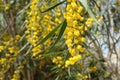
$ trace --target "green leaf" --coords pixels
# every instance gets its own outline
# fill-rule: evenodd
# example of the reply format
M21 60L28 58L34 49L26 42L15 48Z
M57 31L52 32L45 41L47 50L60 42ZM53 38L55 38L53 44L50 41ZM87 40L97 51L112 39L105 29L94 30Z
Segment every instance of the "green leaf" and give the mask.
M71 76L71 71L69 66L68 70L68 74L70 78Z
M88 7L87 0L79 0L85 8L87 11L88 9Z
M59 34L55 42L56 43L53 43L52 47L51 47L52 49L55 45L61 38L66 28L67 24L66 20L64 20L64 21L60 27L61 27Z
M56 27L44 38L38 43L38 45L43 43L51 37L58 29L63 22Z
M59 79L60 77L60 75L59 74L55 80L61 80Z
M66 1L61 1L63 2L60 2L50 7L44 11L41 12L43 13L55 8L56 7L65 2Z
M25 49L29 44L29 42L27 42L19 51L19 53Z
M93 13L89 7L87 3L87 0L79 0L83 6L84 6L86 10L89 14L91 18L93 18L98 24L98 22Z

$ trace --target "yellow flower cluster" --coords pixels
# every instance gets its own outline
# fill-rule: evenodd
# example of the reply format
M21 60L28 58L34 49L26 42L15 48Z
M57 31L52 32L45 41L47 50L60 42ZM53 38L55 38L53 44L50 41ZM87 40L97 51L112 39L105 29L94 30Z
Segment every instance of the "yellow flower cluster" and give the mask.
M11 55L15 57L16 56L18 56L19 52L19 47L16 45L19 40L21 37L20 35L16 35L14 39L13 38L9 38L11 39L9 40L6 39L3 43L4 47L5 45L4 49L8 49L8 51L9 52L5 53L5 57L7 58L11 56ZM11 57L10 59L12 59Z
M104 73L105 78L106 77L110 76L110 72L106 71Z
M6 58L2 58L1 57L0 62L1 65L5 63L7 60Z
M12 46L8 48L10 54L14 54L12 55L17 56L19 52L18 53L19 48L17 47Z
M88 27L92 26L93 20L92 18L88 18L86 22L86 24Z
M82 53L86 53L85 49L83 45L83 43L85 43L86 42L85 33L89 28L90 27L92 26L93 20L92 18L82 17L83 15L83 8L77 0L67 0L67 4L66 11L64 14L64 18L66 19L67 23L67 27L65 31L65 36L63 37L67 40L65 42L68 48L68 50L70 54L73 57L71 57L67 60L65 62L65 67L67 68L71 65L73 65L78 62L80 63L79 61L83 58L87 58L83 56L87 55L85 54L79 54ZM87 75L81 74L79 72L78 77L80 77L76 79L80 80L78 79L81 78L82 80L86 80L88 77ZM84 66L84 64L80 64L83 66Z
M19 70L15 70L14 73L13 78L10 80L16 80L20 79L20 71Z
M0 73L1 73L10 68L11 59L14 59L12 58L8 58L10 59L5 58L1 58L0 60L1 70L0 68Z
M62 57L60 56L55 57L52 61L54 63L58 65L58 67L61 67L63 64Z
M33 53L33 57L34 56L38 55L41 51L40 49L40 45L37 46L38 40L39 42L39 37L38 37L40 34L42 30L42 28L39 24L39 20L40 18L39 14L40 14L37 6L38 0L32 0L32 2L30 8L30 12L26 12L30 15L30 18L27 20L26 21L28 24L27 28L26 26L27 29L25 33L27 34L26 38L31 45L33 45L33 50L32 48Z
M0 71L0 75L3 75L2 77L0 76L0 80L4 80L4 74L5 71L10 69L11 65L12 63L13 65L13 63L17 58L17 57L19 54L19 47L16 45L20 38L21 38L20 35L16 35L15 38L12 38L7 35L5 35L3 39L2 46L0 46L0 50L2 53L2 58L0 58L0 67L1 65Z
M10 9L10 3L8 3L7 5L6 3L5 10L6 11Z
M75 55L77 56L72 56L74 57L68 58L70 59L65 62L65 66L66 68L70 66L71 65L73 65L77 62L82 58L81 55Z
M21 36L20 35L16 35L15 38L15 42L18 42L20 40Z
M81 78L82 78L82 80L85 80L89 77L87 75L83 75L80 73L78 73L77 76ZM78 78L77 80L81 80L81 79Z
M67 26L68 26L66 30L65 31L66 36L65 34L66 43L68 47L69 52L71 55L72 56L76 56L74 55L81 53L79 52L84 52L84 47L80 44L86 41L87 40L83 37L82 36L84 33L84 27L86 27L82 24L77 24L80 22L84 20L84 19L81 14L83 9L83 7L79 4L80 3L76 1L78 0L67 0L68 2L67 8L66 9L66 13L64 14L64 18L66 18L67 22Z
M32 49L33 54L34 52L33 57L40 55L38 54L42 52L41 47L40 45L37 46Z
M6 70L10 67L6 64L8 60L5 58L1 58L0 61L0 80L4 80L4 74L5 70Z
M95 66L90 68L89 67L89 72L96 72L97 71L97 67Z
M0 46L0 51L1 53L4 49L4 46Z
M62 19L61 14L61 10L59 9L57 9L55 13L56 17L55 19L55 23L60 24L61 22L61 17Z
M25 62L21 62L23 63L19 66L17 68L14 72L13 76L11 80L19 80L21 76L20 73L21 71L24 67Z

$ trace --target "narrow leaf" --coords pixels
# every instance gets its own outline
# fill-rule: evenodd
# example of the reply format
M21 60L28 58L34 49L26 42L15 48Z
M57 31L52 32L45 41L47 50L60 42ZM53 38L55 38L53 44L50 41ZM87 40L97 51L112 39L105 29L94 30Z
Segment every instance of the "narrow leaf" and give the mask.
M60 78L59 74L55 80L59 80L59 76Z
M62 23L60 24L51 31L46 37L41 40L38 44L42 44L43 43L47 40L55 33Z
M41 12L43 13L55 8L56 7L65 2L66 1L61 1L63 2L60 2L50 7L44 11Z
M71 76L71 71L69 66L68 70L68 74L70 78Z
M66 28L67 24L66 20L65 19L63 23L62 23L60 31L58 36L55 42L56 43L53 43L52 47L54 47L54 46L61 38Z
M88 7L87 0L79 0L85 8L87 11L88 9Z
M98 22L93 13L89 7L87 3L87 0L79 0L85 8L86 10L89 14L91 18L93 18L98 24Z

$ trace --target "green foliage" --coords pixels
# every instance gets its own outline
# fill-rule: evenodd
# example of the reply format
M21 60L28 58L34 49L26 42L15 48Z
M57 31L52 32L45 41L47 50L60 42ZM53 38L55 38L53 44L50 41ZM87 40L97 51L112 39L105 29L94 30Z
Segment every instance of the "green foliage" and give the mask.
M114 1L108 0L107 1L101 0L0 0L0 80L116 80L120 80L119 73L119 69L118 65L119 61L119 52L116 50L119 50L120 38L119 32L120 30L119 24L120 16L119 17L120 9L119 11L120 4L119 0L112 0ZM116 58L116 63L111 61L111 55L116 55L115 60ZM105 53L109 54L105 57Z

